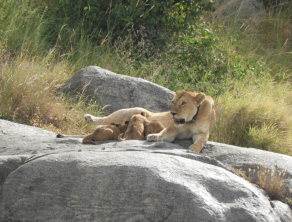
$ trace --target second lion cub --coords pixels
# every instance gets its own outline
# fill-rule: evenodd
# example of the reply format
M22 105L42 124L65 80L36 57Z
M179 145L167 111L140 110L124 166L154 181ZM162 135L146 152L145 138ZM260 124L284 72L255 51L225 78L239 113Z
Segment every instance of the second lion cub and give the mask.
M110 125L102 125L97 128L93 133L85 137L82 142L84 144L95 144L95 141L115 140L118 140L118 137L120 134L125 132L127 128L127 124L126 124L122 126Z
M148 134L158 133L164 129L164 127L160 122L155 120L151 121L147 120L146 115L148 115L144 112L140 113L142 114L133 115L130 120L129 123L128 127L125 133L123 133L118 136L118 140L120 141L129 140L144 140L147 138Z

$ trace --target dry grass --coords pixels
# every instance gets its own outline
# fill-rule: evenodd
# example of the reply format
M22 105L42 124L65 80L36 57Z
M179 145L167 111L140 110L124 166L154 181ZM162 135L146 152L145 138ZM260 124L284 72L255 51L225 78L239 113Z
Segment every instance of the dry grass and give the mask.
M79 134L83 134L88 131L92 131L92 127L88 127L83 117L86 111L95 113L100 108L95 104L87 106L85 100L81 96L78 101L70 102L70 100L59 92L61 85L67 80L71 74L70 66L65 61L56 63L50 59L50 54L44 58L40 59L35 58L31 59L19 57L9 64L2 64L0 72L0 118L2 118L51 130L57 133Z
M258 185L262 187L271 199L275 200L279 200L284 199L284 195L286 191L284 180L283 180L285 176L286 171L272 170L262 168L261 167L258 171Z
M247 173L241 169L237 169L233 168L231 169L237 174L242 177L246 180L252 183L259 185L266 193L270 198L272 200L279 200L288 204L291 206L292 202L291 204L290 198L287 198L286 195L287 193L285 181L284 181L286 173L284 170L278 170L276 167L274 170L263 168L265 167L258 167L254 169L249 168Z
M212 140L219 142L247 147L253 147L285 154L292 155L292 90L290 84L276 84L269 82L271 83L262 83L256 86L250 86L242 84L238 85L236 83L233 90L227 92L216 99L217 123L212 133Z

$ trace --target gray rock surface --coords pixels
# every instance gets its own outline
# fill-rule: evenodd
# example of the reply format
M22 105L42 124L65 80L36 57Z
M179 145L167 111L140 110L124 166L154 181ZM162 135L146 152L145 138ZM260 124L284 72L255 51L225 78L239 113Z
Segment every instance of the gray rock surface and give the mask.
M106 107L104 112L111 113L123 108L142 107L151 111L168 111L170 108L171 101L173 97L173 92L163 87L143 79L131 77L114 73L96 66L89 66L79 71L65 84L64 91L67 92L73 92L82 94L84 88L86 88L85 93L88 97L97 101Z
M267 195L260 189L233 173L219 161L205 156L194 153L181 146L189 146L190 141L176 141L176 143L137 141L109 141L94 146L81 144L81 139L68 138L56 139L54 133L37 128L0 120L0 221L99 221L103 222L110 221L140 222L161 221L188 221L192 222L201 221L288 221L292 220L291 209L285 204L278 201L270 201ZM216 150L216 146L210 141L204 150L205 154L211 155L209 151ZM224 149L223 143L221 147L217 148Z
M292 157L285 155L267 151L251 148L239 148L236 146L229 145L212 142L208 142L205 148L202 152L202 155L214 158L219 161L223 163L227 166L242 170L247 176L251 176L257 183L257 176L259 172L263 172L263 169L276 172L277 171L286 173L283 179L286 185L286 196L292 200Z
M208 156L216 159L228 166L230 166L247 171L251 168L251 169L255 169L260 166L262 166L268 169L273 170L276 168L282 171L282 170L286 171L287 176L291 177L292 173L292 157L290 156L262 150L253 148L240 148L236 146L229 145L212 142L208 142L205 147L202 153L204 156Z

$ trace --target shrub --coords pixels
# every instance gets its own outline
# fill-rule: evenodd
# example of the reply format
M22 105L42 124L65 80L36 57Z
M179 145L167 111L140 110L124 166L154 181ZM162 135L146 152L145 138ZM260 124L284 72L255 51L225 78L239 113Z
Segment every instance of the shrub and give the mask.
M202 0L195 1L191 0L169 0L165 1L153 0L144 1L146 0L129 1L125 0L99 1L92 0L80 1L70 1L62 0L60 1L45 1L49 8L48 17L51 21L50 29L57 35L60 27L65 24L72 28L81 27L89 39L93 41L97 44L103 43L109 39L110 36L113 41L118 37L122 37L127 35L127 29L138 30L142 29L147 33L147 37L152 43L159 44L164 41L174 32L182 31L193 19L197 20L204 10L212 9L213 5L212 1Z

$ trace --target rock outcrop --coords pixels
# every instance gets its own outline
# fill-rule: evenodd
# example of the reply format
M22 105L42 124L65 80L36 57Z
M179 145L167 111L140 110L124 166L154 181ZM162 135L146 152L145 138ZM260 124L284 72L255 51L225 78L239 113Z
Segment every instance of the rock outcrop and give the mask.
M66 84L64 88L65 92L83 94L105 106L105 112L110 113L123 108L142 107L151 111L168 111L170 108L171 101L173 97L173 92L163 87L143 79L131 77L114 73L96 66L89 66L74 74L74 75Z
M190 141L175 141L174 143L160 142L151 143L146 141L125 141L121 142L113 141L101 142L97 145L81 145L81 139L71 138L56 139L54 133L37 128L0 120L0 221L92 221L124 221L128 222L137 221L175 221L193 221L292 221L291 209L285 204L278 201L271 201L267 195L260 189L232 172L228 167L236 164L227 159L232 159L236 152L241 156L243 148L227 146L209 142L203 151L203 155L198 155L184 148L189 146ZM290 169L292 164L292 157L286 156L283 160L288 161L286 167ZM221 158L219 154L220 149L224 152L226 146L226 157L230 152L230 158ZM226 164L226 166L217 160L206 156L212 154ZM276 154L272 158L282 158L282 155ZM263 152L258 155L263 156Z
M252 174L251 176L255 176L253 174L260 173L256 171L261 171L260 174L264 171L274 172L276 171L281 172L286 175L282 177L284 181L287 186L286 189L287 191L286 196L292 199L292 170L291 157L286 155L276 153L253 148L240 148L240 149L236 146L229 145L211 142L209 142L205 147L202 155L214 158L223 163L227 166L242 170L244 172L249 176L248 174Z

